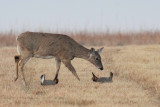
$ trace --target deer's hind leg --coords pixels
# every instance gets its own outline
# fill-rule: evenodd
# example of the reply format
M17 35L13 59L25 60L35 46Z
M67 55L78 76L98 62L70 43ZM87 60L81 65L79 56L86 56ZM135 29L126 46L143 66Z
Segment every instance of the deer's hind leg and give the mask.
M24 56L26 57L22 57L19 64L21 71L24 83L26 85L25 77L23 69L25 64L26 64L31 57L29 56Z
M58 75L61 63L61 60L57 58L55 58L55 61L56 65L55 66L56 70L56 74L54 80L55 83L58 84Z

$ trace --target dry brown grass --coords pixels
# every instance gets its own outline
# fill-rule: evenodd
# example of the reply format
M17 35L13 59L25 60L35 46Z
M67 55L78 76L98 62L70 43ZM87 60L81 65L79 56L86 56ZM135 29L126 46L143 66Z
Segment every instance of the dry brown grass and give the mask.
M3 33L1 31L0 36L0 47L7 46L15 46L16 44L16 33L11 30L12 31Z
M110 47L105 47L102 53L102 60L104 67L104 71L100 71L87 61L80 59L74 59L72 63L76 69L81 81L78 81L64 65L62 64L60 71L59 78L59 85L40 86L40 77L42 74L46 74L46 80L53 80L55 75L54 66L54 60L52 59L46 60L33 58L26 64L25 68L25 74L27 82L29 87L24 87L21 77L16 82L12 81L15 76L15 68L14 57L17 53L15 47L11 48L8 47L0 48L0 102L0 106L36 106L41 106L72 107L107 107L105 106L114 107L121 107L119 106L128 107L138 107L156 107L160 106L160 71L159 73L160 65L160 45L146 46L132 46ZM96 76L101 77L109 77L109 72L113 72L114 74L113 82L100 83L96 83L91 80L91 72L94 72Z
M70 36L80 43L80 44L84 45L99 46L103 45L114 46L131 45L143 45L156 44L160 44L160 32L158 31L153 31L155 32L149 31L131 32L126 33L118 32L114 33L104 32L103 33L97 32L90 32L85 31L81 32L57 32L59 33L66 34ZM18 33L17 33L12 30L10 32L0 33L0 47L5 46L15 46L16 44L16 36L18 36ZM54 31L53 33L55 33Z

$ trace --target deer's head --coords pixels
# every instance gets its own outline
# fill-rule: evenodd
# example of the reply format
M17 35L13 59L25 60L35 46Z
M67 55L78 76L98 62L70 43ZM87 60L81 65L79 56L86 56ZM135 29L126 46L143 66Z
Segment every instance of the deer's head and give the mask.
M101 70L103 70L103 66L101 60L101 56L100 55L103 49L103 47L95 51L94 47L93 49L92 47L90 51L89 61L94 65Z

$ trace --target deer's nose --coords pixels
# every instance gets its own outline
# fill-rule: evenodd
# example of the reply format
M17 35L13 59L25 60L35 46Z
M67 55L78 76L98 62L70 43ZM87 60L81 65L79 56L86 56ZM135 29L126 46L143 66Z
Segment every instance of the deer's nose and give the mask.
M101 67L100 70L103 70L103 67Z

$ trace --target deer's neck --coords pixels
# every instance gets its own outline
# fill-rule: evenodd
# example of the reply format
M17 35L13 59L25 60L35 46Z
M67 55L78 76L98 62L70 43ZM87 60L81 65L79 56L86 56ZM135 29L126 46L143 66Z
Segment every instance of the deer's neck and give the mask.
M79 47L75 49L75 57L80 58L87 60L88 60L90 54L90 50L82 46L79 46Z

